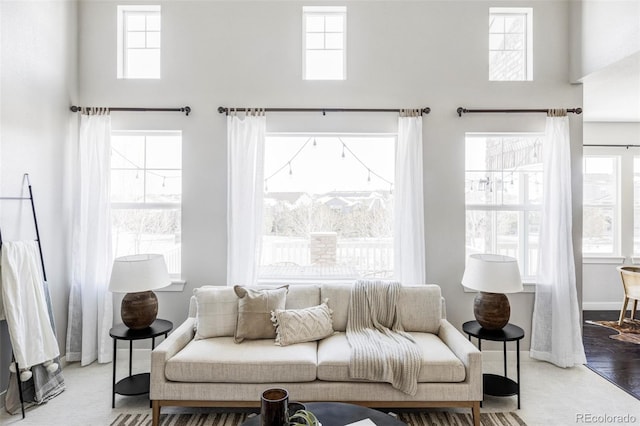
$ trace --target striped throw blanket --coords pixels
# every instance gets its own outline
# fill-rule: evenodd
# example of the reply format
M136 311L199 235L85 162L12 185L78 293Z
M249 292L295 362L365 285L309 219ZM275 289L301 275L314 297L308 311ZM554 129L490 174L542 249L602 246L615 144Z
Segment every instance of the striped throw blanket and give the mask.
M412 337L402 329L400 311L397 306L401 285L397 282L371 281L358 280L351 291L346 334L351 350L349 372L351 378L390 383L393 387L413 396L417 391L417 382L422 356L421 350Z

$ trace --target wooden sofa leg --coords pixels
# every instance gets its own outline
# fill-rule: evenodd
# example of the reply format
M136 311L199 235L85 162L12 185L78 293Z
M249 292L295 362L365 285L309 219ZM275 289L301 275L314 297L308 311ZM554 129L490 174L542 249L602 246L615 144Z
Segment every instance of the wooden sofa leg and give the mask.
M159 426L160 406L160 405L159 401L153 399L152 404L152 426Z
M473 422L474 426L480 426L480 401L474 401L473 403L472 410L472 414Z

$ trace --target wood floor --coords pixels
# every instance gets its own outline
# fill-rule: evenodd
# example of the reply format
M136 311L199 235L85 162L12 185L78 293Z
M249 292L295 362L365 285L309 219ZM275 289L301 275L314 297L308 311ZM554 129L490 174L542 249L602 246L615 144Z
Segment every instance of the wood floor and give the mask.
M583 331L583 341L589 368L640 400L640 345L611 339L607 336L618 333L614 330L596 325L585 323ZM583 311L584 320L618 320L619 311Z

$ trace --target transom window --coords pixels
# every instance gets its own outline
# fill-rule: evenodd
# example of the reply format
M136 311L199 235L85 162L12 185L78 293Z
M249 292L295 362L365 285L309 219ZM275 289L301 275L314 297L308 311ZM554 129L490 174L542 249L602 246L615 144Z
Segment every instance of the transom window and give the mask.
M467 256L474 253L491 253L505 255L517 258L523 278L530 278L536 275L541 204L543 200L542 134L489 134L467 133L465 155L466 251Z
M315 6L313 7L303 7L303 75L305 80L346 80L346 7L329 7Z
M169 273L175 277L179 277L181 270L181 205L182 183L182 137L179 131L150 131L146 132L113 132L111 140L112 149L111 162L111 184L112 236L114 256L119 256L146 253L158 253L164 255Z
M118 6L118 65L117 74L118 78L133 79L160 79L160 58L161 26L160 5L146 5L144 6Z
M532 42L532 18L533 12L532 8L509 8L496 7L490 8L489 27L489 81L525 81L533 79Z
M284 279L295 282L307 279L339 280L363 277L393 277L393 189L396 135L337 135L317 134L313 135L281 134L266 137L265 155L264 217L259 279L263 281Z

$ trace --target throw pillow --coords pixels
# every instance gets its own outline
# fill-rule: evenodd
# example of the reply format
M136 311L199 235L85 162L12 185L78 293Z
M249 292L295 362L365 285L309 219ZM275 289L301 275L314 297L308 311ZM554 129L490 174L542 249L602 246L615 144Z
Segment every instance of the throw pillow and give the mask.
M276 345L285 346L297 343L319 340L333 334L332 317L332 312L325 301L319 305L306 308L289 310L275 309L272 315L272 320L276 328Z
M258 289L239 286L235 285L234 291L238 297L238 310L237 323L234 337L235 343L240 343L245 339L261 339L276 338L275 328L270 319L272 311L276 309L284 309L286 301L286 295L288 291L288 285L272 289Z
M193 290L196 302L197 309L196 316L196 327L195 340L224 336L233 336L236 328L237 314L237 297L232 288L226 287L204 286Z

